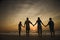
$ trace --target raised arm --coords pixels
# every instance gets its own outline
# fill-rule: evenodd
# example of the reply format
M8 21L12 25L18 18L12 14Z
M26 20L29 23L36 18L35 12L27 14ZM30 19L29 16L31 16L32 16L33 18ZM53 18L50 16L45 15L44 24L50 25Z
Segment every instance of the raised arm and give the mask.
M39 21L41 22L43 26L45 26L41 20Z
M37 20L36 23L35 22L34 27L37 23Z
M34 26L30 20L29 22Z
M48 23L45 27L49 25L49 21Z
M41 22L44 27L45 25Z

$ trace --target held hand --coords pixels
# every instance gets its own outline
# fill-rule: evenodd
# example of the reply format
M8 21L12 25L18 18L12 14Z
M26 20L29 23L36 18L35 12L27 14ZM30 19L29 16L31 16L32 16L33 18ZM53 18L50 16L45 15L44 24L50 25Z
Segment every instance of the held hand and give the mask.
M46 24L45 27L47 26Z
M35 26L35 25L36 24L32 25Z
M22 27L25 28L25 26Z
M42 25L45 27L46 27L46 25Z
M45 27L46 27L46 26L45 25Z
M35 26L34 24L33 26Z

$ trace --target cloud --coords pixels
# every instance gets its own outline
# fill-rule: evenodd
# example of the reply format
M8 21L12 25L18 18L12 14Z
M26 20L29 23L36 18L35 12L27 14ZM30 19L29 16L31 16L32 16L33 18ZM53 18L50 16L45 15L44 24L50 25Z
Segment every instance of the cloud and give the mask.
M26 17L32 18L31 19L33 23L34 23L39 15L39 17L42 16L42 20L44 21L49 19L47 18L54 17L54 21L55 20L60 22L60 1L58 0L3 0L1 1L0 2L0 16L1 26L3 26L3 27L7 25L8 23L10 27L11 23L12 25L15 24L17 25L21 19L24 23ZM60 24L59 22L58 24Z
M56 16L53 18L60 21L60 15Z

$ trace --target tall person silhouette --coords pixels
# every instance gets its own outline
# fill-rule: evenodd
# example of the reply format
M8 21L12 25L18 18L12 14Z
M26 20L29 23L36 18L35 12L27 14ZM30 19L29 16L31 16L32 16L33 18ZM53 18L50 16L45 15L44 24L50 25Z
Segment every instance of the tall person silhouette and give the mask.
M40 24L43 24L44 25L40 19L39 16L35 24L34 25L38 24L37 25L38 36L41 36L42 38L42 25Z
M18 25L19 35L20 36L21 36L21 32L22 22L20 21Z
M55 36L54 25L54 21L53 23L52 18L49 18L49 21L47 25L46 26L50 25L49 26L50 31L51 33L51 37L54 36Z
M29 19L30 18L26 18L26 20L24 24L26 27L26 36L29 36L30 28L30 24L32 24L33 25Z

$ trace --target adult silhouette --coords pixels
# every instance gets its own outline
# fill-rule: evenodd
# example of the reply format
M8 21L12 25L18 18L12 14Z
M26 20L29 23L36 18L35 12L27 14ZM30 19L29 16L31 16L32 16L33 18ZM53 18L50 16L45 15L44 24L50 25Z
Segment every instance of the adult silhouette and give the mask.
M39 16L35 24L34 25L38 24L37 25L38 36L41 36L42 38L42 25L40 24L43 24L44 25L40 19Z
M51 37L54 36L55 36L54 25L54 21L53 23L52 18L49 18L49 21L47 25L46 26L50 25L49 26L50 32L51 33Z
M20 36L21 36L21 32L22 22L20 21L18 25L19 35Z
M32 23L29 19L30 18L26 18L26 20L24 24L26 27L26 36L29 36L30 28L30 24L34 25Z

